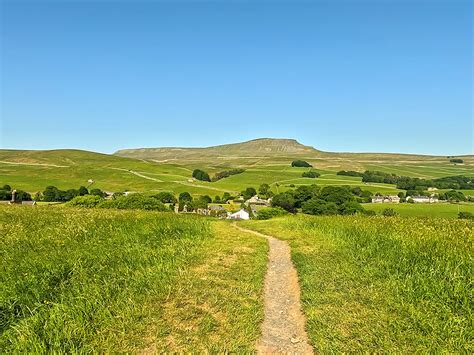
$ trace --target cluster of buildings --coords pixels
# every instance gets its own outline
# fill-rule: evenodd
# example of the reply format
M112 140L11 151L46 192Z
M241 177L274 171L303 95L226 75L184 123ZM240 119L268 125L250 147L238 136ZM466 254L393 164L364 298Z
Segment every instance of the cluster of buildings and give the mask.
M415 203L435 203L440 202L438 198L432 195L433 196L407 196L406 198L407 202L410 198ZM400 201L400 197L396 196L374 196L372 199L372 203L399 203Z
M249 220L250 216L249 212L245 208L241 208L238 212L230 212L220 205L211 205L206 208L199 208L193 211L189 210L186 204L181 212L182 213L193 213L206 216L211 216L229 219L240 220ZM241 201L242 202L251 209L252 213L255 215L259 214L256 206L268 207L271 206L271 198L267 199L263 199L258 197L258 195L256 195L244 202L243 196L239 198L241 199L236 199L237 202ZM175 213L180 213L178 205L175 205Z

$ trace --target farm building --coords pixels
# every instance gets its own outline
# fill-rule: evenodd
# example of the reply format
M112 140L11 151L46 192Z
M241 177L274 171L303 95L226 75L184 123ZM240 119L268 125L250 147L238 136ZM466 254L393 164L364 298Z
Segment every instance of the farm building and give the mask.
M268 200L259 198L258 195L256 195L247 200L246 203L248 205L255 205L270 206L270 201Z
M249 213L243 209L241 209L241 210L232 214L230 214L228 218L230 219L243 220L249 220L250 218Z
M398 203L400 202L400 198L397 196L374 196L372 199L372 203Z
M406 200L411 199L416 203L435 203L439 202L438 198L437 197L423 196L410 196L406 198L408 199Z

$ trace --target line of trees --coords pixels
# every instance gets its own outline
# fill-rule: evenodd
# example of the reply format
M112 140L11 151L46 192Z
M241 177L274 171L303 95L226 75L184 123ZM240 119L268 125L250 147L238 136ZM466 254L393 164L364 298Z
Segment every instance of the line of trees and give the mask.
M85 187L81 186L77 189L62 190L54 186L48 186L42 193L38 193L35 197L36 201L55 202L65 202L69 201L78 196L92 195L94 196L105 197L107 194L100 189L96 188L89 190Z
M7 184L0 188L0 200L5 201L11 201L12 197L12 187ZM15 197L16 201L31 201L32 199L31 195L29 193L22 190L16 190Z
M272 207L279 207L291 213L295 213L299 208L304 213L314 215L352 214L365 211L360 203L360 195L371 195L370 192L365 193L361 190L354 190L347 186L326 186L321 189L316 185L304 185L292 190L275 195L272 200Z
M246 170L244 169L230 169L232 170L228 170L216 173L212 178L211 180L214 182L224 178L231 177L229 176L240 174L244 172Z
M399 189L407 190L418 191L418 194L430 187L433 187L439 189L473 189L474 185L473 178L471 177L461 175L444 177L433 179L427 179L404 176L400 176L395 174L378 171L373 171L367 170L364 172L350 171L340 170L336 175L347 176L362 177L362 181L367 182L393 184Z

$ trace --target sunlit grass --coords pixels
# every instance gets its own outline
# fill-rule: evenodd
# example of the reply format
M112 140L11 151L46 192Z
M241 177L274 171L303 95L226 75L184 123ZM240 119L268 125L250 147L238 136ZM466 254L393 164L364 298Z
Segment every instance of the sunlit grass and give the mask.
M214 228L206 219L193 216L179 216L168 213L102 210L78 210L66 207L46 206L42 207L0 206L0 353L89 352L136 352L149 349L173 351L179 349L252 350L259 333L259 322L263 316L262 283L266 261L266 243L249 235L235 235L219 225Z
M472 341L473 327L472 321L473 299L473 222L442 219L418 219L351 216L325 217L294 216L266 221L255 221L245 222L246 226L289 241L292 248L292 258L297 268L301 283L303 307L308 319L307 327L312 343L319 352L350 352L355 351L412 353L417 352L439 352L472 353L474 349Z

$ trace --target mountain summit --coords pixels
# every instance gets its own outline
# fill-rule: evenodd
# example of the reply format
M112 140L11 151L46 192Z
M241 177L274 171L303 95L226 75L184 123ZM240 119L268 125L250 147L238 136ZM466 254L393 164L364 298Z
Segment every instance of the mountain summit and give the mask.
M126 157L145 159L172 159L198 157L214 157L227 156L231 157L264 156L283 155L287 154L296 155L313 155L320 152L312 147L303 145L294 139L259 138L245 142L221 145L202 148L192 148L174 147L152 148L126 149L117 151L115 155Z

